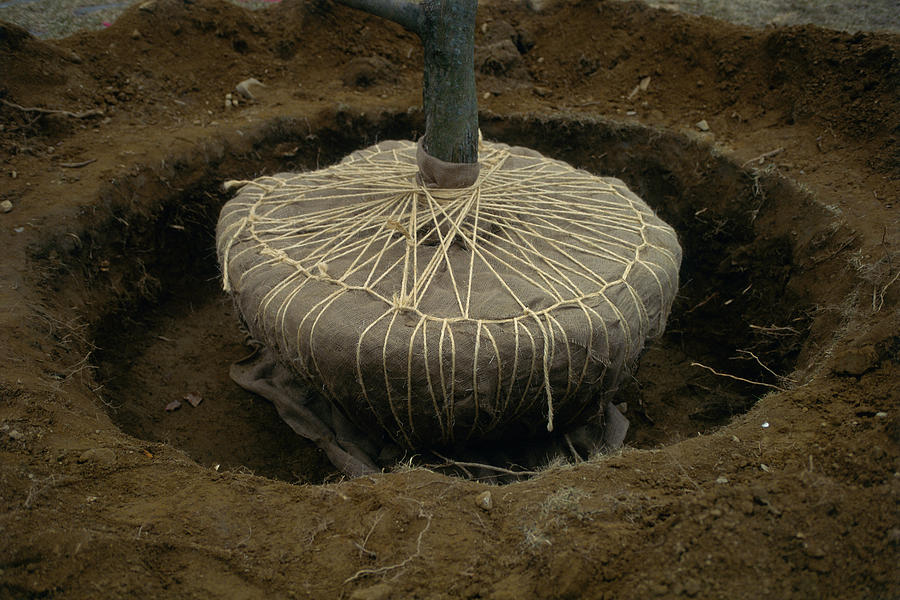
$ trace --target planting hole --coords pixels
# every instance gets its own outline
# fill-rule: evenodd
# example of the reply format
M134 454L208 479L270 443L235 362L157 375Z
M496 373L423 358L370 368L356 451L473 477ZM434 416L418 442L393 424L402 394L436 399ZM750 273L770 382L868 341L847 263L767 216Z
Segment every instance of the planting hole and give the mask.
M271 403L238 387L228 376L229 366L249 353L230 299L221 289L214 251L214 225L227 195L220 190L222 181L278 171L315 169L382 138L415 138L417 125L406 115L351 119L338 113L315 130L286 119L266 125L241 147L220 141L167 168L182 185L158 186L163 197L128 206L112 203L110 218L98 223L94 243L107 262L95 270L91 284L117 297L95 328L97 371L111 417L124 432L141 439L171 444L204 466L247 470L284 481L320 483L338 475L322 452L282 422ZM787 387L813 321L813 301L801 292L809 256L797 256L798 240L791 232L802 225L805 239L822 238L819 248L830 238L823 216L803 225L790 222L803 194L763 173L747 171L687 138L634 126L623 128L607 122L486 117L481 122L485 138L532 148L598 174L620 177L677 230L684 250L680 289L664 337L649 343L632 378L621 391L618 402L626 403L630 429L626 444L641 448L660 447L725 425L774 388ZM122 181L118 190L141 182Z

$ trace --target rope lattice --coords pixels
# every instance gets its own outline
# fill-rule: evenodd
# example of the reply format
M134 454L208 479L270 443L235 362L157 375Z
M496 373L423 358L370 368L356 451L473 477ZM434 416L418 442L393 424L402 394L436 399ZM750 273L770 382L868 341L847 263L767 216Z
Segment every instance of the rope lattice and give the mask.
M419 184L414 143L388 142L357 152L333 167L307 173L278 175L247 182L223 211L217 238L225 289L233 292L252 332L275 346L301 375L318 383L349 414L367 408L393 438L411 448L424 440L449 442L462 436L481 435L532 414L539 402L549 431L554 427L555 404L576 400L566 411L567 422L598 401L595 386L614 387L619 372L633 364L647 337L661 332L676 289L681 252L673 231L618 180L599 178L526 149L483 143L480 156L481 172L473 187L453 190L429 189Z

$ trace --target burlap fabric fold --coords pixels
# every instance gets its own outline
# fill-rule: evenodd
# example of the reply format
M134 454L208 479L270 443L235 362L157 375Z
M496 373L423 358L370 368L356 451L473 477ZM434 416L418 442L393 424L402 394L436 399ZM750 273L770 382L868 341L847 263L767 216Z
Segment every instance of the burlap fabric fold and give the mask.
M527 149L483 142L478 165L461 175L467 187L446 190L421 162L429 158L411 142L389 141L355 152L335 166L307 173L284 173L240 183L238 194L223 207L217 230L217 249L225 284L252 336L269 348L281 365L319 391L350 424L361 431L377 431L408 450L465 444L467 440L545 438L548 430L567 431L590 420L603 421L610 395L635 363L647 339L661 334L677 288L681 251L674 231L618 179L597 177Z

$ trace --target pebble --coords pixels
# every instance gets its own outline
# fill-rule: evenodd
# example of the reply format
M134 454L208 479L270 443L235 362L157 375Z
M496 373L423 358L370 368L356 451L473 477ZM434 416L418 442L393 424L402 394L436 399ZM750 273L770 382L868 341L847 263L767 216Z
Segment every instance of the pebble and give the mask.
M541 12L546 10L553 6L556 2L556 0L525 0L525 5L531 10L535 12Z
M719 484L726 484L730 481L726 478L727 477L721 476L716 479L716 483Z
M812 558L824 558L826 554L824 550L816 546L807 544L804 549L805 553Z
M13 439L14 440L19 440L23 438L25 434L23 434L17 430L14 429L8 432L9 437Z
M242 81L235 86L235 89L239 95L243 96L248 99L254 99L254 96L250 89L251 85L255 86L266 87L266 85L254 78L249 78Z
M112 465L116 460L116 455L114 450L109 448L95 448L84 451L77 460L78 463L94 463L104 465Z
M695 124L698 129L703 132L705 132L710 131L710 127L706 120L701 120Z
M493 508L493 504L491 492L488 490L482 492L476 496L475 501L476 505L480 508L485 511L489 511Z
M8 200L3 200L5 201L0 202L0 212L4 213L8 213L12 211L13 210L13 206L12 202Z

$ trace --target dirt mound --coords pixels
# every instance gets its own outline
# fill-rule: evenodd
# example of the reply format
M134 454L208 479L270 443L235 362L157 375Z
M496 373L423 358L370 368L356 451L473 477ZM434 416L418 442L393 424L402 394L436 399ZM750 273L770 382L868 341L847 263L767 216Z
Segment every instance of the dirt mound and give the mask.
M900 478L898 179L899 39L885 34L846 34L809 27L756 30L619 2L563 2L537 12L513 2L483 6L475 44L484 137L527 146L595 173L620 177L678 231L685 253L679 294L666 335L641 358L640 369L622 397L634 427L624 453L548 470L504 487L466 481L411 464L393 473L340 482L318 450L292 434L268 404L230 383L227 366L246 352L231 306L219 289L212 230L225 196L221 181L323 166L380 139L413 139L421 132L420 53L415 37L392 25L328 2L286 2L254 13L222 2L154 0L129 9L111 28L47 44L10 25L0 26L0 233L7 254L0 265L0 501L0 533L0 597L245 596L358 597L799 597L886 598L900 595L898 501ZM266 84L244 99L234 87L251 76ZM226 108L229 92L241 102Z

